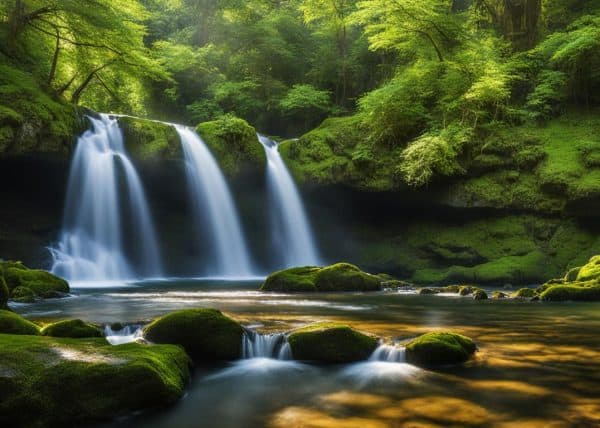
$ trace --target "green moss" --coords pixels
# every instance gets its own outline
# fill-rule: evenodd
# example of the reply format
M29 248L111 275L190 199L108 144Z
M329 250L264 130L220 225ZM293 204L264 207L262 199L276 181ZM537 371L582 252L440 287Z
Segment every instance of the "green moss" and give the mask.
M540 299L548 301L600 301L600 285L587 286L571 285L552 285L540 294Z
M30 269L26 268L21 264L13 262L2 262L2 267L3 275L9 289L11 290L17 287L26 287L33 291L38 296L42 297L53 296L57 293L69 293L69 286L66 281L48 272L41 270Z
M10 294L11 300L22 303L33 303L35 300L35 293L28 287L19 286L14 288Z
M532 298L536 296L537 295L537 291L535 289L531 288L521 288L513 294L513 297L522 298Z
M465 296L473 294L478 291L484 291L480 288L475 286L467 285L461 285L463 286L459 286L458 294L462 296Z
M70 145L76 129L76 119L75 108L67 103L53 98L47 94L39 86L34 76L17 68L12 66L6 58L0 54L0 110L0 154L11 154L11 155L48 153L68 157Z
M381 289L382 280L378 276L369 274L362 271L356 266L346 263L338 263L323 268L315 267L303 267L286 269L269 275L261 287L262 291L314 292L353 291L376 291Z
M6 310L0 310L0 334L25 335L39 335L40 329L37 325L10 311Z
M476 300L486 300L488 299L488 295L487 294L484 290L480 289L479 289L473 292L473 299Z
M87 323L79 319L74 319L72 320L65 320L53 323L46 326L41 330L41 334L45 336L72 338L103 337L102 330L95 326Z
M600 255L591 258L588 263L580 268L577 274L576 279L578 281L588 281L594 279L600 279Z
M189 359L181 348L169 345L150 345L131 344L111 346L103 339L61 339L46 337L0 335L0 418L6 426L30 426L43 427L88 425L98 421L111 419L144 409L156 409L173 403L180 398L189 379Z
M507 294L499 291L494 291L492 294L491 298L494 299L504 299L509 297Z
M243 329L240 324L224 315L219 310L204 308L175 311L155 320L143 329L145 338L155 343L177 344L183 347L191 357L197 360L231 360L239 358Z
M288 339L294 358L300 360L315 361L325 363L347 363L367 359L377 346L377 339L359 332L346 325L334 323L317 323L292 331Z
M122 130L126 147L128 151L133 157L143 160L152 160L181 159L182 153L180 140L175 128L171 125L155 121L125 116L117 119Z
M436 332L424 334L409 342L406 346L406 355L407 361L417 365L426 366L431 366L463 363L473 355L476 350L476 345L470 338L453 332Z
M449 286L442 287L441 291L445 293L459 293L461 288L461 286L459 285L447 285Z
M229 175L234 175L240 172L243 168L248 167L262 170L266 164L266 157L264 149L258 140L256 130L244 120L231 115L224 115L216 120L199 124L196 129L198 133L210 148L217 159L222 170Z
M381 289L381 280L375 276L361 271L357 266L347 263L336 263L336 264L321 268L316 274L315 281L315 285L318 291L326 292L327 291L376 291Z
M316 275L320 268L308 266L304 267L291 268L272 273L266 279L260 289L264 291L305 292L314 292L318 291L315 284Z
M423 295L431 295L440 293L441 291L440 289L432 288L424 287L426 288L421 288L418 290L418 294Z

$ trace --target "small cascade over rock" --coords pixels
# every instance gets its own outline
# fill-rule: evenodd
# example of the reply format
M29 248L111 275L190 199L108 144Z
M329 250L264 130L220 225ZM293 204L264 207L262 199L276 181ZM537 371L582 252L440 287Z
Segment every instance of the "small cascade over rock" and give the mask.
M215 257L211 271L204 273L211 276L234 277L249 277L253 275L252 267L246 242L232 196L224 176L209 149L199 135L193 130L185 126L174 125L180 137L185 159L185 167L191 203L194 217L197 227L209 236L211 242L210 246Z
M134 279L162 276L161 262L156 234L143 187L136 170L125 151L122 133L116 120L102 113L99 118L88 117L93 127L78 139L70 173L62 231L57 247L51 249L54 261L51 272L72 281L88 281ZM135 242L132 254L127 254L124 243L123 229L130 231L128 238ZM129 205L128 209L122 210L123 201Z
M267 175L269 196L271 200L271 209L274 243L277 247L275 252L281 256L280 267L318 265L322 264L314 241L314 237L300 195L292 178L279 152L276 142L262 135L258 135L259 140L264 147L267 158Z
M291 349L287 341L287 336L283 333L261 334L251 330L246 330L243 336L242 343L242 359L261 358L266 358L282 360L291 360L292 358Z
M104 329L104 334L106 339L109 343L113 345L117 345L134 342L143 337L142 325L127 325L122 327L121 329L115 330L109 325L106 325Z
M406 362L405 353L405 348L401 346L392 345L386 344L380 344L371 355L369 359L370 362L374 362L378 361L385 362L404 363Z

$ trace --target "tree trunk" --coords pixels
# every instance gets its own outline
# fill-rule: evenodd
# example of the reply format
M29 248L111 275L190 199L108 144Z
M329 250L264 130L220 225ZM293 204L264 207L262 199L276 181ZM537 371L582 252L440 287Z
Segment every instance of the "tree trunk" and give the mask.
M47 79L47 83L48 87L52 87L51 86L56 74L57 66L60 50L60 34L58 28L55 29L56 33L56 40L55 49L52 62L50 71Z
M7 52L11 55L15 54L16 50L18 36L22 30L25 6L22 0L15 0L15 4L9 16L8 34L7 41Z

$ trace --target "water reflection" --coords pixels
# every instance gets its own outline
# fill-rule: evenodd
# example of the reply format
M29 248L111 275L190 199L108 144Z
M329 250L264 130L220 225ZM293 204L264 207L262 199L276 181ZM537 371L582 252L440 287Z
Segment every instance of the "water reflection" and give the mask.
M449 329L471 336L479 346L477 357L465 366L445 368L436 372L417 369L403 363L368 362L347 366L314 367L292 362L261 359L251 359L220 367L199 369L186 397L178 405L163 412L148 414L107 425L111 427L135 426L145 428L190 427L361 427L397 426L462 427L600 427L600 341L600 303L568 303L558 304L500 301L476 302L469 298L409 295L394 292L297 295L258 293L258 282L176 281L121 288L77 290L75 298L48 301L33 305L14 305L15 310L31 318L47 320L73 316L103 324L115 322L136 323L180 308L205 306L218 308L262 332L279 332L314 321L341 321L398 343L427 331Z

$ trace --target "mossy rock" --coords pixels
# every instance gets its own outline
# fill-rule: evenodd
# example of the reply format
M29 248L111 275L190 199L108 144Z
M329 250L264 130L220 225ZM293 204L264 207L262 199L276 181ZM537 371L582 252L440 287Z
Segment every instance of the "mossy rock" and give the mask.
M503 292L498 291L494 291L491 296L492 299L505 299L509 297L509 295Z
M127 415L145 409L156 409L175 403L183 394L190 377L188 357L180 347L169 345L144 345L133 343L111 347L104 339L71 339L35 336L0 335L0 425L8 427L66 427L89 425Z
M484 291L480 288L475 286L467 285L461 285L463 286L459 286L458 294L462 296L465 296L473 294L478 291Z
M577 285L553 285L540 294L540 299L547 301L600 301L600 285L583 286Z
M591 258L587 264L581 267L577 274L576 279L578 281L587 281L595 279L600 279L600 254Z
M68 282L46 271L34 269L29 269L19 262L1 262L2 274L10 291L18 287L24 287L28 288L34 292L36 296L43 297L54 297L58 295L66 295L70 290Z
M294 359L327 363L348 363L367 359L375 349L378 343L376 338L359 332L348 326L343 324L322 322L314 324L294 330L290 334L288 339Z
M14 288L10 294L11 300L16 302L23 303L34 303L36 295L30 288L22 286L17 286L19 287Z
M449 286L442 287L441 290L442 292L449 293L459 293L461 288L461 286L459 285L447 285Z
M0 277L0 309L6 308L9 296L9 290L7 286L6 282L3 277Z
M263 146L260 143L255 129L244 120L231 115L225 115L213 121L201 123L195 129L209 147L219 163L221 170L228 175L237 175L242 169L249 168L262 171L266 165L266 157Z
M406 346L406 355L407 361L413 364L421 366L434 366L464 363L473 355L477 348L474 342L468 337L452 332L435 332L422 335L411 341Z
M488 299L488 295L487 294L484 290L480 289L479 289L473 292L473 299L476 300L486 300Z
M322 268L316 267L302 267L286 269L269 275L261 287L261 291L311 292L375 291L381 290L382 282L381 278L362 271L357 267L348 263L339 263Z
M103 335L101 330L97 327L91 324L85 322L79 319L75 319L71 320L65 320L53 323L46 326L41 330L41 334L45 336L69 338L81 338L102 337Z
M155 121L125 116L122 116L117 119L120 127L123 133L124 143L129 153L135 158L141 160L158 160L181 159L182 155L181 143L176 130L172 125Z
M537 296L537 292L535 289L531 288L522 288L518 290L513 294L513 297L520 298L532 298L536 296Z
M425 287L427 288L421 288L418 290L418 294L421 295L432 295L440 293L442 291L439 289L433 288L429 288Z
M194 360L233 360L240 357L243 328L239 323L224 315L219 310L206 308L191 309L172 312L155 320L144 328L144 337L153 343L181 345Z
M308 266L302 267L291 268L275 272L268 276L260 288L263 291L305 292L314 292L318 291L315 284L316 275L320 268L312 266Z
M25 319L16 313L6 310L0 310L0 334L21 335L40 335L40 328L35 324Z
M571 282L577 280L577 277L581 269L581 267L576 267L568 270L564 277L562 278L563 282Z

